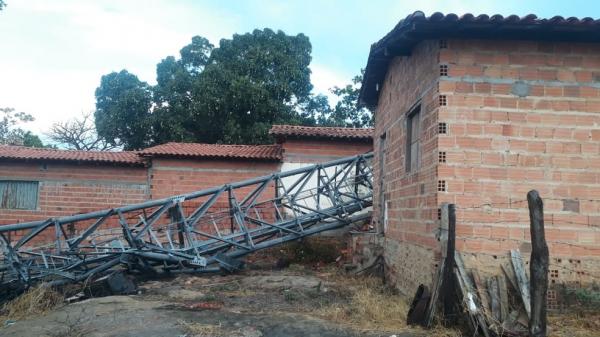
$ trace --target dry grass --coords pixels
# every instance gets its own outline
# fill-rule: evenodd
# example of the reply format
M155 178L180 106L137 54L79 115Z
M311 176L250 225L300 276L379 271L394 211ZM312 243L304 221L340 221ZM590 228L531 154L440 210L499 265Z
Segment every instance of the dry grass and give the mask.
M412 331L416 335L435 337L461 337L464 335L458 330L437 326L429 330L425 330L419 327L407 326L406 321L409 305L409 299L386 286L379 279L372 277L360 277L343 274L334 271L320 275L348 292L349 298L349 304L335 303L320 309L317 313L321 317L363 332L371 331L395 333Z
M425 330L421 328L415 328L414 331L418 331L422 333L424 336L431 337L463 337L464 335L460 330L451 328L448 328L440 326L435 326L434 328L427 330Z
M43 284L41 284L33 288L11 301L6 303L0 311L0 321L11 320L20 320L32 315L36 315L43 314L55 308L63 303L64 299L63 295L57 292L50 287Z
M549 337L597 337L600 333L600 313L568 313L570 314L552 315L548 316L549 333Z
M329 320L355 328L363 331L374 330L396 331L406 329L406 317L408 310L408 306L404 298L392 292L384 287L379 280L368 277L355 277L333 273L325 276L330 280L334 282L337 286L347 291L349 296L349 303L335 303L321 308L318 312L319 315Z
M186 333L196 337L221 337L228 336L220 324L218 325L205 324L194 322L188 322L181 320L177 321L184 329Z

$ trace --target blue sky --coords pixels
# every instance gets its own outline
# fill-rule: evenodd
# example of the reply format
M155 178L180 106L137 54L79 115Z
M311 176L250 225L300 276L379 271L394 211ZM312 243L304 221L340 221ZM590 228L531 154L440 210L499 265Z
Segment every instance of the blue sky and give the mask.
M174 55L196 35L206 36L215 45L222 38L229 38L235 33L243 33L259 28L281 29L288 34L305 33L313 44L312 79L316 92L327 93L328 88L346 83L365 66L370 45L394 27L398 21L416 10L422 10L428 15L436 11L458 13L520 15L533 13L543 18L556 15L600 18L600 2L575 0L567 1L518 1L514 0L494 1L385 1L381 0L363 1L278 1L272 0L238 1L146 0L5 0L8 6L0 14L0 107L13 107L20 111L31 113L38 120L25 127L41 134L54 122L67 119L94 108L94 92L103 74L124 69L131 71L147 82L155 83L155 65L165 56Z

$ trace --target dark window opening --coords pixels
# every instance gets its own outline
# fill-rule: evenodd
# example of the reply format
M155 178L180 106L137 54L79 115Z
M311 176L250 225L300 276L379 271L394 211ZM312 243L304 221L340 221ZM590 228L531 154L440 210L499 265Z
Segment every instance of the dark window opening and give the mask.
M37 181L18 181L2 180L0 183L0 208L7 209L18 209L33 210L37 209L39 184Z
M444 180L439 180L438 183L438 191L446 191L446 181Z
M406 162L405 161L406 168L406 172L413 172L417 170L420 166L420 136L420 105L415 108L408 114L407 123L407 137Z
M443 40L439 40L439 47L440 49L444 49L448 48L447 40L441 39Z

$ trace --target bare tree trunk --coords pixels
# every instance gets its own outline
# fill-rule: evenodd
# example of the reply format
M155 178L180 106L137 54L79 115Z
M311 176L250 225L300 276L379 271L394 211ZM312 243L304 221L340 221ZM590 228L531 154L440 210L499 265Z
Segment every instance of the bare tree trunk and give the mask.
M532 190L527 195L530 218L530 226L532 249L530 263L530 274L531 280L530 284L531 302L531 316L529 322L529 333L531 337L547 337L547 319L546 306L548 282L548 274L549 256L548 247L545 238L543 212L543 202L536 190Z

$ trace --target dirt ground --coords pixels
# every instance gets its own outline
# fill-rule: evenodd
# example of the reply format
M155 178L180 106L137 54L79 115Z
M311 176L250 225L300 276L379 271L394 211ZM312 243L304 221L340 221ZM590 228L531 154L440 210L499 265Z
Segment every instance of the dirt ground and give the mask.
M389 331L389 327L368 326L366 330L359 322L341 322L337 319L340 308L352 308L356 282L342 280L335 270L319 271L304 267L293 265L283 270L255 270L227 276L199 276L181 275L175 278L150 281L139 284L139 295L125 296L112 296L90 299L60 307L44 315L17 321L10 325L0 329L0 336L63 336L67 337L84 336L206 336L257 337L282 336L331 337L354 336L416 336L421 334L410 331ZM403 321L405 316L398 318Z
M290 245L281 250L266 252L259 256L252 256L247 259L248 266L244 271L230 275L207 275L201 276L183 275L138 283L139 292L135 295L98 297L56 307L54 303L63 303L62 297L53 291L54 302L37 306L52 309L40 314L26 314L17 319L5 316L7 310L0 310L0 336L29 337L35 336L56 337L142 336L149 337L341 337L416 337L420 336L457 337L463 335L457 330L439 328L427 331L406 326L408 299L382 284L380 279L374 277L354 276L344 273L335 262L339 249L326 246L305 244L300 246ZM579 314L572 312L549 317L550 337L585 337L600 336L600 313ZM280 255L297 263L280 264ZM32 295L32 302L43 302Z

